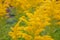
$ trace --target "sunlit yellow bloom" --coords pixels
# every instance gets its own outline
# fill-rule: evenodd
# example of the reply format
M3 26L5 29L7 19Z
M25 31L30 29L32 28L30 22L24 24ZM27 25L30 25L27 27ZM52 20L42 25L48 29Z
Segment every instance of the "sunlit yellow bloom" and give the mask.
M26 40L32 40L30 39L35 40L53 40L53 38L52 37L47 35L42 35L44 36L38 35L43 31L44 31L46 26L50 27L49 26L51 23L53 17L55 21L56 20L60 20L60 8L59 10L60 6L60 3L58 2L55 1L57 0L9 0L8 2L6 1L8 4L5 5L11 4L10 5L16 8L17 12L17 14L26 14L21 16L20 16L18 21L14 27L11 27L12 32L11 30L9 33L9 37L10 35L13 39L17 39L21 37L22 37ZM20 26L21 21L23 21L28 25L26 26ZM33 9L33 13L29 12L30 8L31 8L34 7L35 8L35 12ZM28 22L26 18L26 17L28 17ZM57 24L60 24L58 21ZM22 9L22 13L21 11ZM58 4L57 5L57 3L58 3ZM9 7L9 6L8 5L8 7ZM19 8L20 8L20 9L19 10ZM2 11L1 10L1 12L2 12Z

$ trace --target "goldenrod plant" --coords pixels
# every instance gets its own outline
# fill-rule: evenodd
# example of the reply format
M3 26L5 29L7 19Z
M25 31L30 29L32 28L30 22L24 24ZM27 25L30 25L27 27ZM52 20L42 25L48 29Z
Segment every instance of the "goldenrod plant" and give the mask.
M60 40L60 0L0 0L0 40Z

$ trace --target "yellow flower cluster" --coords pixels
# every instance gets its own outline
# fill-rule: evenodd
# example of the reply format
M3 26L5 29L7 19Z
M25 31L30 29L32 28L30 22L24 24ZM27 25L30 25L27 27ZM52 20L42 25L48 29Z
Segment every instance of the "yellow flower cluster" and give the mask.
M18 40L18 38L21 38L21 37L24 38L25 40L53 40L54 39L49 36L49 35L44 35L44 36L39 35L42 32L46 26L50 25L51 23L50 22L53 17L55 20L60 20L60 9L59 9L60 8L60 3L57 1L56 0L17 0L15 1L13 0L13 2L11 2L11 5L17 8L17 9L19 5L19 8L21 7L24 11L23 10L24 14L26 14L26 16L29 18L28 21L27 20L25 16L23 16L19 18L18 22L16 24L14 27L11 28L12 31L9 32L8 34L9 34L9 36L11 36L13 40ZM29 8L31 8L31 7L35 7L35 11L32 13L29 12ZM25 22L25 24L28 24L26 26L20 26L21 21L24 21ZM57 23L57 24L60 24L60 23ZM18 10L19 12L20 10ZM16 5L15 2L16 2ZM14 3L13 3L14 2ZM17 12L18 13L18 12Z
M34 12L34 14L28 12L27 11L24 11L28 18L29 17L29 20L28 21L26 20L25 16L23 16L19 18L19 20L15 26L16 26L11 28L12 30L11 32L9 32L9 34L12 37L12 39L16 40L22 36L23 38L25 38L25 40L42 40L41 38L39 38L39 33L42 32L47 25L50 25L49 21L50 21L50 18L49 18L48 14L43 14L42 13L40 14L40 13L38 13L39 11L36 10L36 12ZM24 26L21 26L19 25L23 19L24 22L26 22L27 26L25 27ZM44 37L42 37L43 38L43 40L54 40L51 38L47 37L47 39L44 38ZM25 33L24 32L22 32L22 30L25 31ZM38 37L37 39L35 38L37 36ZM39 9L40 10L40 9ZM44 16L44 17L43 17ZM27 32L27 33L26 32ZM38 38L39 38L39 39Z
M0 16L4 16L6 13L6 8L8 7L8 3L7 5L6 2L0 0Z

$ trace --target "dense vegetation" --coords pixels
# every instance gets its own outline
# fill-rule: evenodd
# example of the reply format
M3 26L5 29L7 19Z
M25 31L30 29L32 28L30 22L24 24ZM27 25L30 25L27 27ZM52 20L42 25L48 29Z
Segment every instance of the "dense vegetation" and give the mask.
M60 0L0 0L0 40L60 40Z

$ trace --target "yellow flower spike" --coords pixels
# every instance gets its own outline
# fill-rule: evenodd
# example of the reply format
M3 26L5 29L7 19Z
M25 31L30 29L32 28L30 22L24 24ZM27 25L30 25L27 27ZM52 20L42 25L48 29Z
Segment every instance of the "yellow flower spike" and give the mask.
M13 27L11 27L12 32L9 32L10 35L14 40L16 36L16 39L21 37L23 34L21 31L22 29L23 31L25 27L19 26L19 24L22 20L24 17L23 15L21 19L20 17L19 20L15 26ZM25 21L24 19L23 21Z
M14 28L10 28L13 30L17 30L16 31L23 29L24 29L24 27L20 27L19 25L22 19L20 18L18 22L17 23Z
M37 13L33 14L33 16L29 19L29 24L36 25L36 23L42 26L42 24L46 26L47 25L47 22L48 24L50 23L48 23L50 21L50 19L47 14L47 16L43 14L37 14ZM42 20L44 20L44 23L42 23L43 21ZM44 23L46 22L46 25ZM41 15L40 17L39 15ZM43 17L43 15L45 16ZM35 23L35 22L37 22ZM40 24L41 23L41 24Z
M24 34L20 31L24 29L24 27L14 27L10 29L12 29L12 31L8 33L12 38L12 39L16 39L22 37L20 36Z
M24 29L23 27L16 27L15 30L13 26L12 32L7 33L13 38L11 39L16 39L21 37L21 36L24 34L20 31Z
M12 27L11 30L14 31L19 31L24 29L24 27L20 26L14 26L16 27Z

